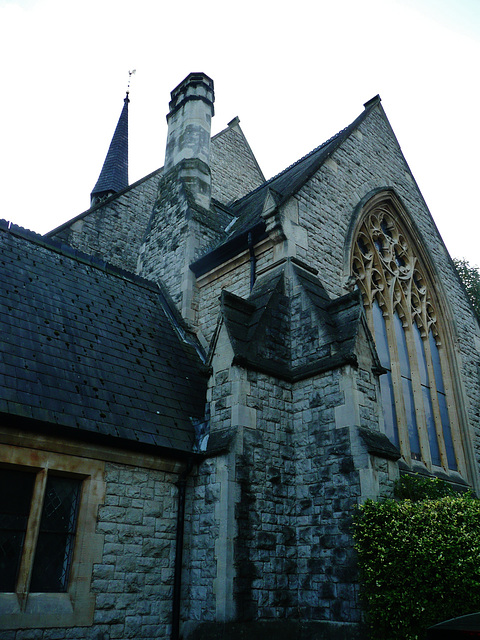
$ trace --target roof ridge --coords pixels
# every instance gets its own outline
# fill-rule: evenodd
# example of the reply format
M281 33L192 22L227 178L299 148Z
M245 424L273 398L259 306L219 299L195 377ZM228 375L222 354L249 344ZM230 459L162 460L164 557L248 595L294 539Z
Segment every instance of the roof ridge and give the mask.
M125 270L95 256L74 248L67 244L51 238L47 238L35 232L11 223L5 220L0 220L0 231L33 243L79 262L95 268L117 277L124 279L155 292L158 292L158 285L155 283L129 271Z
M339 138L348 131L358 125L359 121L365 117L369 111L378 104L381 100L379 94L364 104L364 110L349 124L343 128L312 150L275 175L241 198L230 204L235 205L251 195L257 193L260 189L264 188L299 164L307 159Z
M348 129L351 125L348 126L337 132L337 133L321 144L278 173L273 176L251 191L241 198L229 204L235 205L241 202L241 201L254 194L266 187L275 180L320 150L329 144Z

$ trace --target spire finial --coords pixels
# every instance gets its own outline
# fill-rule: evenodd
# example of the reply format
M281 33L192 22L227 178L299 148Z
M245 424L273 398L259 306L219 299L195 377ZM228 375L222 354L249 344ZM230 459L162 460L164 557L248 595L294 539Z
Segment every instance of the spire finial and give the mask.
M130 90L131 78L136 72L136 69L132 69L134 70L129 70L129 73L128 71L129 76L126 93L128 98Z

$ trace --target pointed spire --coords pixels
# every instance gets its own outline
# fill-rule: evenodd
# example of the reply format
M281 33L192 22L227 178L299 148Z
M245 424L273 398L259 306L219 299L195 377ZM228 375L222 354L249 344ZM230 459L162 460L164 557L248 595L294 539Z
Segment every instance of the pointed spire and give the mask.
M94 188L91 193L91 206L97 204L106 198L120 191L128 186L128 115L129 91L127 90L123 108L104 163L100 175Z

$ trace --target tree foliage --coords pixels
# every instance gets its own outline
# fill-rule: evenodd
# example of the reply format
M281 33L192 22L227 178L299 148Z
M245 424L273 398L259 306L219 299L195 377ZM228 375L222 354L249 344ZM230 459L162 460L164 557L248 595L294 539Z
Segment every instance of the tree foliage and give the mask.
M478 267L469 265L469 262L464 259L455 259L453 261L458 272L464 284L475 311L478 318L480 318L480 271Z
M407 480L406 492L415 493L415 499L389 500L381 502L368 501L358 508L354 521L354 535L360 568L361 588L371 640L419 640L424 638L425 630L431 625L446 619L480 610L480 501L467 494L463 496L446 495L435 499L422 499L425 495L443 493L438 480L430 487L421 479L419 488L414 488L412 480Z

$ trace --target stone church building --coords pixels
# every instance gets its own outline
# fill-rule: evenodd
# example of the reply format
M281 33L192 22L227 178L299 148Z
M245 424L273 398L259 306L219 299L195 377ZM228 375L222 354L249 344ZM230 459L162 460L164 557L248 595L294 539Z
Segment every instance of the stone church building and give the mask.
M85 640L240 638L351 639L360 637L362 620L350 523L354 504L390 493L399 474L417 473L444 478L455 487L480 489L480 328L462 285L377 96L368 102L354 122L274 178L266 180L236 118L212 138L213 81L203 73L192 73L171 92L165 166L135 183L128 184L128 94L88 210L42 237L3 221L0 225L1 254L0 413L0 640Z

